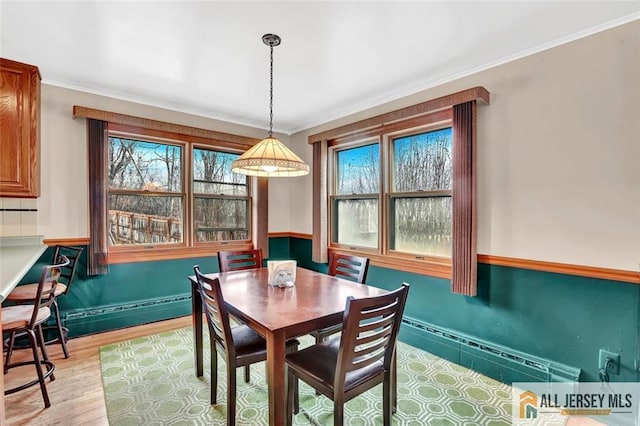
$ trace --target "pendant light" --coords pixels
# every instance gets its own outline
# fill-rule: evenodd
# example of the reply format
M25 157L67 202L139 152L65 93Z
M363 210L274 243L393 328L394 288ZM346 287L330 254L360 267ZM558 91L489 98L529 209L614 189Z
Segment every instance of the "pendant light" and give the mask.
M270 47L270 111L269 132L268 137L259 142L244 153L232 163L232 172L253 176L268 177L290 177L307 175L309 172L309 166L305 163L294 153L276 138L272 136L273 120L273 48L281 43L280 37L273 34L266 34L262 38L264 44Z

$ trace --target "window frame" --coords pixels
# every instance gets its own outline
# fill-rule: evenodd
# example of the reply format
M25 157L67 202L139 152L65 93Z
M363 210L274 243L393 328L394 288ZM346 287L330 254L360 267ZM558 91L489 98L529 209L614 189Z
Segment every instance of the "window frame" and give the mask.
M382 153L380 137L376 136L374 137L366 137L361 140L350 138L345 141L336 140L332 141L332 146L329 150L329 155L331 159L329 162L328 183L329 193L328 198L329 204L327 208L328 214L328 241L331 248L347 250L363 255L374 254L378 252L381 246L381 231L378 232L378 238L377 247L374 248L349 244L339 243L333 241L337 228L337 216L334 210L334 206L337 201L344 200L361 200L376 199L378 202L378 229L382 220L381 210L382 206L381 197L383 185L382 178L383 174L381 169L379 172L380 180L378 184L379 191L377 197L373 197L374 193L352 194L334 194L337 182L338 158L338 152L374 144L379 144L379 167L382 167ZM334 191L330 190L334 187Z
M247 183L248 193L246 197L249 206L248 215L249 239L243 240L212 242L197 242L195 237L194 212L193 171L193 149L205 149L236 154L242 154L243 150L226 141L139 126L108 122L107 138L113 136L158 143L163 143L182 146L182 194L184 198L183 229L183 243L175 243L151 245L136 245L108 246L108 263L123 263L156 260L186 258L201 256L210 256L220 250L245 250L254 248L259 238L256 227L260 225L256 218L260 210L255 198L259 179L247 177ZM107 187L107 198L110 192Z
M252 242L253 226L253 191L252 180L247 176L243 175L245 180L245 185L247 189L247 194L242 196L238 195L213 194L201 193L197 193L193 190L194 182L194 163L195 159L194 150L196 149L235 154L241 154L241 152L235 152L201 144L192 144L189 154L191 155L190 166L191 179L190 182L192 187L189 194L192 208L191 221L190 220L191 230L190 234L193 241L193 247L203 246L207 247L213 245L228 245L231 243ZM202 241L202 242L197 241L195 225L195 200L198 199L217 199L240 200L244 200L247 206L247 222L249 239L239 240L229 240L221 242Z
M107 181L107 204L110 205L110 198L112 194L116 194L138 196L179 196L182 200L183 227L182 230L183 237L181 243L162 243L160 246L164 248L178 248L186 246L185 238L187 222L184 218L187 214L188 195L185 189L184 174L185 176L185 159L187 155L187 148L186 144L176 140L161 139L156 137L148 137L108 130L107 139L114 138L130 140L137 142L148 142L181 147L181 162L180 166L181 180L181 184L180 191L175 192L171 191L157 191L121 189L111 189ZM146 244L112 245L109 242L109 251L131 251L135 247L144 247L148 250L154 247L153 243ZM110 226L109 219L106 226ZM107 172L109 171L107 166Z
M433 122L431 120L425 125L404 130L389 133L384 135L386 153L387 155L385 163L387 172L385 176L385 215L386 235L385 253L401 258L424 260L437 263L442 263L442 261L451 260L452 254L450 256L428 255L397 250L391 248L391 243L393 231L392 226L392 199L397 198L419 198L426 199L447 197L453 200L453 181L450 189L445 189L422 191L397 192L393 190L394 175L393 171L394 159L394 141L401 138L415 135L428 133L450 128L451 130L451 155L453 155L453 116L449 119ZM451 173L453 176L453 163L451 163ZM453 211L452 213L452 223L453 221Z
M393 140L402 137L452 127L452 109L448 108L438 112L395 122L378 128L354 133L344 137L327 140L327 153L328 159L327 182L328 248L329 254L338 253L369 257L373 264L413 272L441 277L450 277L452 260L448 257L404 252L390 249L391 230L390 225L390 209L391 197L401 193L391 192L392 182ZM363 198L362 194L353 197L335 195L335 186L337 178L337 152L370 144L378 142L380 155L379 165L380 169L380 178L378 198L378 247L372 248L334 242L335 222L334 202L339 199ZM452 189L444 191L434 191L452 194Z

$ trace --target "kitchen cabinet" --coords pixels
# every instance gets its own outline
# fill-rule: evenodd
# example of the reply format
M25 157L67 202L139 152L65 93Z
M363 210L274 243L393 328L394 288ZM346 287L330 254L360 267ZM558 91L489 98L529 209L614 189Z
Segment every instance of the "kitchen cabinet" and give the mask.
M40 184L39 168L40 154L40 73L36 66L26 64L6 59L0 57L0 197L10 197L35 198L39 196Z

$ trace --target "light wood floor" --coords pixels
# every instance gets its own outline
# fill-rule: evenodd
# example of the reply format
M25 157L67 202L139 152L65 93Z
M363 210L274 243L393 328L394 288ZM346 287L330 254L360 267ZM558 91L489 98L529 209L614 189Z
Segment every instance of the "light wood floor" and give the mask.
M38 385L5 397L5 421L7 425L51 425L62 424L66 426L85 425L108 425L100 372L99 349L103 345L184 327L191 325L191 316L179 318L125 329L72 339L68 343L71 358L65 359L58 343L47 347L49 356L56 366L54 382L47 380L47 387L52 404L50 408L45 409L40 389ZM33 365L11 369L4 377L6 390L17 384L26 382L37 376ZM13 361L31 358L31 350L15 351Z

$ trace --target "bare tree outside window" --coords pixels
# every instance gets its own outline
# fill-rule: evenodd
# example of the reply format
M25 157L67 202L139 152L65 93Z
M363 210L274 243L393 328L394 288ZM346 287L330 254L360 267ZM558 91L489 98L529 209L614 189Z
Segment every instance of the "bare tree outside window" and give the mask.
M452 163L451 152L452 132L451 127L439 130L393 139L392 144L393 159L392 164L392 185L393 191L390 195L390 207L389 245L391 250L437 256L451 256L451 233L452 219L451 196Z
M379 165L380 147L378 143L337 151L336 156L336 195L333 199L334 232L333 241L342 244L372 248L378 247L379 233L379 201L380 169Z
M231 172L231 163L240 155L205 149L193 149L194 229L196 242L239 240L250 240L250 209L248 180L246 176Z
M182 146L150 142L114 137L110 137L108 153L109 195L109 240L111 245L164 244L183 242L183 220L184 198L182 194Z

